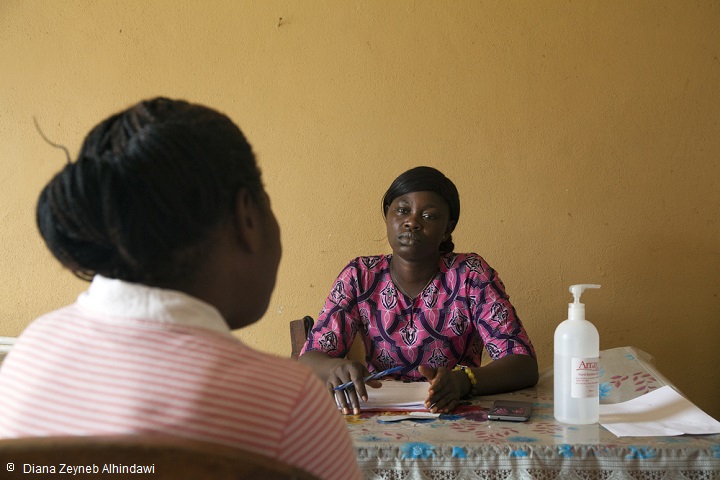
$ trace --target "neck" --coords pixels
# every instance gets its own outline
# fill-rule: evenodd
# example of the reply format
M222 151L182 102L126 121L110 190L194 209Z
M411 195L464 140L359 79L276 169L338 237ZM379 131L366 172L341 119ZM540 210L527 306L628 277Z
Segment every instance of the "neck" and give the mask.
M411 298L416 298L429 284L434 278L437 272L440 259L439 252L437 258L433 261L414 262L405 260L393 255L390 264L390 271L391 277L396 287L400 289L405 295Z

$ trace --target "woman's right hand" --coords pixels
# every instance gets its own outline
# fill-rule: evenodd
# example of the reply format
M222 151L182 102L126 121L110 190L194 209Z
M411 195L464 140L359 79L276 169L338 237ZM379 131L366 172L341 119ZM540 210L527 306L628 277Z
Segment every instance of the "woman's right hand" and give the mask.
M366 383L362 380L370 374L367 368L361 363L344 359L337 359L342 361L329 374L326 385L333 392L337 406L346 415L351 414L359 414L361 410L360 399L366 402L368 398L366 386L377 388L381 386L380 380L371 380ZM351 381L354 384L341 390L333 390L338 386Z
M360 399L366 401L368 397L366 386L377 388L383 385L379 380L371 380L366 383L362 380L370 374L364 364L344 358L338 358L330 357L326 354L318 351L309 351L298 358L298 361L312 368L318 377L324 381L329 392L334 396L338 409L342 410L343 414L360 414ZM334 391L336 387L352 380L355 385L342 390Z

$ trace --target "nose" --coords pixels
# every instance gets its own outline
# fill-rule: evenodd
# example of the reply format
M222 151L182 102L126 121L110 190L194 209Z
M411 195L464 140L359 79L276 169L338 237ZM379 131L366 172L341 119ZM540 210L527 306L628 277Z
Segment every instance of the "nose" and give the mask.
M420 228L420 224L416 216L414 215L408 215L403 223L404 227L410 230L416 230Z

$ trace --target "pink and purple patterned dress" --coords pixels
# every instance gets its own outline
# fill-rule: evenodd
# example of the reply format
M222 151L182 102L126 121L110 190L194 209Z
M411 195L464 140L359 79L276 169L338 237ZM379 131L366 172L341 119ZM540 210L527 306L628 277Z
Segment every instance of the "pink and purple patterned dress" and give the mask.
M420 365L452 368L456 365L480 366L483 346L493 360L510 354L535 355L533 346L505 291L504 285L494 270L477 254L448 253L442 256L437 274L415 299L408 297L395 286L390 275L391 255L359 257L351 261L339 275L302 351L318 350L334 357L346 356L355 337L359 332L365 347L367 366L371 373L400 365L405 367L398 378L413 380L425 380L416 369Z

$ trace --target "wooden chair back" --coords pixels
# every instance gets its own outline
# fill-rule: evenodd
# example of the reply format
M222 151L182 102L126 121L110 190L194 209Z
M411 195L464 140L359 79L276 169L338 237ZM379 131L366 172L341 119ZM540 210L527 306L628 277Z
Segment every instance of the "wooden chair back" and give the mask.
M5 356L10 350L16 341L16 337L6 337L0 336L0 362L2 362Z
M312 316L306 316L300 319L290 321L291 351L291 356L293 359L297 359L302 349L307 338L308 333L311 329L314 323Z

